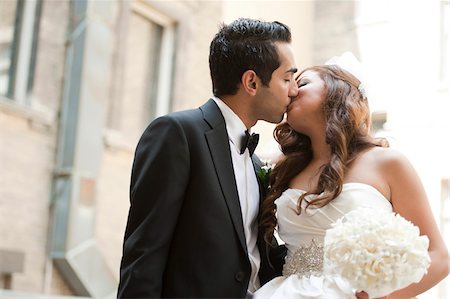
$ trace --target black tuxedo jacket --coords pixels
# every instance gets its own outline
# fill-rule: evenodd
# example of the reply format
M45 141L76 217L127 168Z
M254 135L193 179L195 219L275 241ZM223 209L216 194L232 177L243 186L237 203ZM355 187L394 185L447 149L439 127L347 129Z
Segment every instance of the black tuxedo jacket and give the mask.
M137 147L132 172L130 194L131 204L125 236L120 273L118 298L197 297L244 298L246 295L251 269L248 257L241 213L225 122L221 113L214 101L210 100L198 109L173 113L153 121L143 134ZM264 243L259 239L261 259L260 279L262 283L279 274L268 264ZM271 261L279 266L279 261Z

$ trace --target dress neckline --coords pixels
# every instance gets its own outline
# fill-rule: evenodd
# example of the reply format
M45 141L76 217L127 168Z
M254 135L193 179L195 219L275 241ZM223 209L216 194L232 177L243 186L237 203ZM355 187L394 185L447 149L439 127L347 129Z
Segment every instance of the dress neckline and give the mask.
M387 198L377 189L373 186L369 184L360 182L345 182L347 183L343 183L343 192L346 187L357 186L364 187L373 191L384 198L385 199L390 203L392 202ZM300 193L304 193L308 191L302 189L296 188L289 188L285 190L292 190L297 191Z

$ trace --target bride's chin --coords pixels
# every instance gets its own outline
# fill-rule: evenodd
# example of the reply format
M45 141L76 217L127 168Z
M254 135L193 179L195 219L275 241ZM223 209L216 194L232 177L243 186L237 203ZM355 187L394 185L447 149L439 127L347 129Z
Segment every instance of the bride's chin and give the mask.
M290 117L289 114L286 114L286 116L285 120L289 125L290 126L293 128L296 127L294 119L295 121L295 118L291 115Z
M286 123L295 131L297 131L295 124L289 121L289 119L286 119Z
M300 134L301 134L305 135L304 131L299 125L294 122L290 122L288 118L286 121L286 122L294 131Z

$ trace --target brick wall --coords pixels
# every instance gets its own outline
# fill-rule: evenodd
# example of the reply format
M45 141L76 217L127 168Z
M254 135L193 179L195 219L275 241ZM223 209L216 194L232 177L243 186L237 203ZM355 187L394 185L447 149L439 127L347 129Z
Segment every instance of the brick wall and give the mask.
M34 83L30 107L23 107L6 98L0 98L0 249L16 250L25 253L24 273L13 274L12 289L19 292L42 293L61 295L74 295L67 283L52 263L48 263L47 254L48 231L50 224L51 190L59 125L58 120L64 82L65 53L66 38L70 5L69 1L43 0ZM163 12L170 13L175 12L174 18L179 18L180 33L179 41L183 46L176 49L177 62L175 66L173 110L198 106L210 96L211 92L208 64L209 43L217 29L220 18L220 2L184 1L158 3ZM96 238L99 248L114 276L118 279L123 237L129 205L129 186L131 167L136 143L129 143L123 141L118 143L105 143L99 176L97 180L96 213ZM106 8L114 12L118 7L116 2L110 1ZM187 16L187 21L179 16ZM110 24L113 29L115 24Z
M46 131L34 130L30 127L30 122L19 115L0 113L1 138L0 142L1 172L0 201L0 232L1 248L23 252L25 256L24 273L13 274L12 287L31 291L41 290L43 280L49 211L49 199L54 146L54 137Z
M57 115L61 94L64 60L64 42L67 17L68 2L62 1L43 1L42 16L39 37L37 59L34 85L30 107L24 107L17 105L13 101L3 98L0 107L0 248L5 249L16 250L24 253L24 273L13 274L12 281L12 289L34 292L42 292L44 288L44 281L49 220L50 212L51 185L55 156L57 124Z

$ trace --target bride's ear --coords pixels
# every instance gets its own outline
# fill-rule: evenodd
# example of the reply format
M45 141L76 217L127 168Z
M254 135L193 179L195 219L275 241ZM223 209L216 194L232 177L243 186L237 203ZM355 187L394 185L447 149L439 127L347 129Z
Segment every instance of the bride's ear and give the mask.
M241 78L241 83L244 91L248 94L252 96L256 95L257 89L259 85L259 78L255 72L256 71L250 70L246 70L243 74Z

